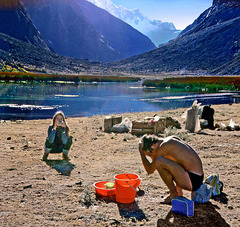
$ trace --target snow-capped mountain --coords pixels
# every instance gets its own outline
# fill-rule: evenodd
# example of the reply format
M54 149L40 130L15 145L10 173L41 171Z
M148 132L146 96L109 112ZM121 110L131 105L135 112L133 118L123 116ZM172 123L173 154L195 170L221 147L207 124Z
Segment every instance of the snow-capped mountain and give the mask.
M178 73L184 71L209 74L232 75L240 75L240 19L240 0L214 0L212 6L203 12L193 23L183 30L181 34L175 39L165 44L154 50L118 62L114 62L108 65L113 71L116 68L118 72L132 72L141 74L148 73L148 74L153 73L159 74L165 72L173 72Z
M122 6L117 6L110 0L87 0L90 2L94 4L99 7L104 9L116 17L122 20L130 25L142 33L150 38L156 46L167 42L172 39L176 38L180 33L181 31L176 29L173 23L169 22L163 22L159 20L152 20L143 15L139 9L133 9L131 10L126 8Z

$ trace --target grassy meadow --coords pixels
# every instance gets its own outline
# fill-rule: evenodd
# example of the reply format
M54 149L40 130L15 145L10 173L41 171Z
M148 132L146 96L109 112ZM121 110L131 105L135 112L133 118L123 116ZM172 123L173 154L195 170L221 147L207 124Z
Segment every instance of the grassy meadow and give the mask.
M166 78L162 80L146 80L143 82L143 86L150 87L154 87L162 89L170 89L170 88L189 91L203 91L216 92L222 90L240 91L240 77L238 76L203 76L201 77L190 77Z
M59 82L66 83L72 82L77 84L81 82L136 82L140 80L140 78L138 77L112 76L98 76L78 75L68 75L48 74L40 74L25 72L0 72L0 80L7 82L14 82L19 83L23 82L36 83L55 83Z

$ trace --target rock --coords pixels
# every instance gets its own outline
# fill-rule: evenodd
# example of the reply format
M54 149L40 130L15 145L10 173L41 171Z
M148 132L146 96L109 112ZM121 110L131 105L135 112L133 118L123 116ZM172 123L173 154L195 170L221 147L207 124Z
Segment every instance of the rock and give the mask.
M185 126L185 130L187 130L191 132L197 132L201 129L200 127L200 123L197 112L199 110L189 109L188 108L186 122Z
M226 3L226 4L230 3L236 5L240 5L240 1L238 0L213 0L213 5L222 4Z
M172 126L177 128L180 129L181 129L181 125L180 122L175 119L174 119L171 117L166 117L166 127Z
M31 183L30 185L24 186L23 189L32 188L32 187Z
M132 121L131 123L130 119L126 118L119 124L114 125L111 129L111 132L118 133L128 133L130 130L132 125Z

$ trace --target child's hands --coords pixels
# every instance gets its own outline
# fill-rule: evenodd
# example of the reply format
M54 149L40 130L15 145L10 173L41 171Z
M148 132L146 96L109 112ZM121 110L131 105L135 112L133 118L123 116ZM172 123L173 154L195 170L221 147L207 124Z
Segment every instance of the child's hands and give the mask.
M59 122L56 118L54 122L53 129L57 130L56 129L58 126Z
M66 124L64 120L61 125L61 127L66 128Z

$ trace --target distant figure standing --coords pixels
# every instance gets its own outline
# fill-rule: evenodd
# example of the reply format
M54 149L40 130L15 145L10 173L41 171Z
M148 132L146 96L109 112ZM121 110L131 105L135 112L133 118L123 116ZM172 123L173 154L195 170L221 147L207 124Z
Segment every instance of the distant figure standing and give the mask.
M45 149L44 154L42 160L47 160L49 153L62 153L63 159L65 160L69 160L68 155L70 148L72 144L72 136L69 135L69 129L66 123L64 113L61 111L57 111L53 117L53 124L49 126L48 130L48 134L47 138L45 142Z
M210 104L209 106L205 106L204 105L202 114L201 118L207 120L208 122L208 128L213 129L214 129L214 112L215 112L213 108L212 109Z
M162 139L155 136L150 135L146 135L142 137L139 143L139 151L141 156L142 162L148 174L152 174L156 170L158 171L162 179L167 186L169 190L169 195L163 199L163 203L169 204L173 198L184 195L182 189L190 191L196 191L202 184L204 176L203 171L202 163L199 157L195 151L189 145L179 138L175 136L170 136ZM145 157L148 156L152 159L152 163Z

